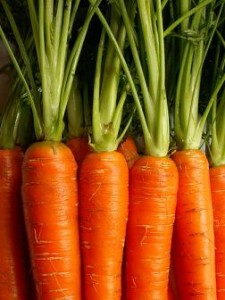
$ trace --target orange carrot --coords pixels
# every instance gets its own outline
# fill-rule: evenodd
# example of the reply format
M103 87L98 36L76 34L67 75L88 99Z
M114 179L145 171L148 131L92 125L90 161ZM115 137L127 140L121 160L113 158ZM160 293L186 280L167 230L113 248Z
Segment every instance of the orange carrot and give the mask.
M169 283L168 290L168 300L174 300L175 298L171 285Z
M99 300L121 299L121 284L122 262L128 212L128 167L123 155L115 151L109 151L111 152L92 153L87 156L84 160L81 167L79 185L80 209L80 220L81 244L83 267L84 291L84 299Z
M176 204L176 197L178 182L178 174L176 166L170 158L164 157L143 156L137 160L131 169L130 176L130 199L129 212L126 241L126 300L168 299L168 287L170 260L170 252Z
M175 282L174 272L173 261L172 252L171 254L171 261L170 270L169 279L168 294L168 298L172 300L173 299L174 299L178 300L177 296L177 292ZM174 242L172 237L172 239L172 246L173 248L173 244Z
M177 165L179 173L179 182L177 206L174 233L173 255L174 271L178 295L178 299L198 299L211 300L216 299L216 286L215 263L215 249L213 227L213 214L211 196L208 162L204 153L199 150L194 149L188 150L177 151L172 157Z
M66 143L66 144L71 150L74 156L78 166L78 170L83 160L86 156L89 152L90 154L91 149L88 142L88 137L84 136L79 136L81 137L77 137L69 139Z
M210 175L212 198L214 218L214 223L215 245L215 250L216 272L217 295L217 299L220 300L225 299L225 253L224 249L225 237L225 229L224 231L225 223L225 189L224 191L225 183L225 169L224 165L219 166L210 168Z
M133 138L131 136L127 136L124 141L122 141L118 148L118 152L122 153L124 156L127 162L129 168L131 168L138 157L139 156L138 153L136 145Z
M28 274L26 269L27 265L26 256L27 256L25 231L23 214L22 209L22 203L20 191L21 185L21 169L23 157L22 152L18 150L9 149L0 149L0 176L1 180L0 189L0 238L1 243L0 252L1 263L0 272L0 299L5 300L29 300Z
M38 299L81 299L80 276L80 257L78 227L78 206L77 191L76 170L77 166L72 153L68 147L62 143L58 142L46 142L33 143L26 151L23 164L23 179L22 192L26 226L31 257L32 266Z

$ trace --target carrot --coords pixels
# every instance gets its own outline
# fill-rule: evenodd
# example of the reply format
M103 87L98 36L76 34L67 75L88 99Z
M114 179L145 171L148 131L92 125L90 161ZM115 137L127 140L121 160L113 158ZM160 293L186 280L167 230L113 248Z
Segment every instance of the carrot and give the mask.
M225 241L225 233L224 229L225 223L225 217L224 213L225 209L225 195L224 191L225 177L225 171L224 165L219 166L210 168L210 176L211 188L213 208L214 218L215 247L216 274L217 292L217 300L224 299L225 295L225 254L223 249L223 245Z
M72 153L67 146L59 142L39 142L31 145L26 151L23 163L23 178L22 191L25 219L30 251L32 266L36 288L38 292L38 299L57 299L62 298L81 299L80 278L80 260L78 222L78 204L76 174L76 164Z
M31 62L28 55L27 48L23 41L20 30L15 22L12 11L7 1L3 0L2 3L16 40L20 55L20 60L16 59L13 51L1 27L0 34L3 39L13 64L25 89L26 96L32 110L35 137L37 142L28 147L25 154L22 173L23 177L22 190L24 214L30 252L32 269L34 276L38 299L81 299L80 251L79 244L77 183L76 174L77 166L71 151L62 141L62 137L65 127L64 120L66 108L71 92L74 76L86 34L91 20L100 1L89 7L81 27L75 38L70 40L79 7L80 1L27 1L27 14L29 18L29 26L32 30L35 51L31 55L36 59L37 65L31 69ZM39 80L35 80L37 72ZM18 63L22 61L22 66Z
M26 240L23 214L22 207L22 202L20 193L21 183L21 168L23 157L22 151L10 149L0 149L0 176L1 180L0 191L0 212L1 216L0 221L0 238L1 242L0 255L1 259L0 286L0 299L8 300L15 299L24 300L29 299L28 273L26 268L28 267L26 259L27 254L26 247L27 247Z
M216 282L217 292L217 299L221 300L225 298L225 265L224 261L225 257L224 251L225 231L225 214L224 210L225 208L224 204L225 196L224 186L225 182L225 121L224 123L225 93L224 84L223 84L221 89L215 96L216 101L214 102L208 119L207 134L211 138L207 140L207 155L210 167L209 171L210 175L211 190L214 221L215 247ZM225 68L224 61L224 34L222 34L222 40L216 35L215 46L214 59L211 72L212 76L212 80L210 81L211 87L211 93L216 89L220 82L224 83L225 75L224 68ZM217 30L220 34L224 32L224 25L222 22ZM222 6L222 16L224 11L224 5Z
M91 149L91 148L88 142L88 137L83 136L79 136L81 137L72 138L67 141L66 144L71 150L76 160L78 166L78 170L80 167L82 162L88 153L90 153Z
M171 256L170 274L169 275L168 293L168 297L172 299L178 299L177 296L177 292L175 282L174 269L173 264L173 260ZM172 238L172 246L174 242L174 238ZM172 252L171 255L172 257Z
M32 287L30 286L33 281L32 275L30 270L29 255L25 227L21 194L22 170L22 163L24 155L22 150L24 138L29 136L29 130L30 126L23 117L27 110L28 106L20 99L24 93L24 88L15 70L10 69L10 93L5 106L1 113L0 136L0 200L0 237L1 243L0 256L1 260L0 275L0 299L7 299L27 300L31 299ZM31 116L30 111L27 116ZM29 42L25 39L25 43Z
M128 213L128 168L124 157L119 152L111 152L91 153L85 158L81 167L79 185L80 195L80 217L81 245L83 265L84 289L84 299L120 299L121 295L121 274L123 251Z
M206 156L199 150L193 149L189 150L178 151L171 156L177 165L179 173L179 185L175 224L174 235L174 249L173 253L174 271L176 283L176 287L178 292L178 299L216 299L215 264L215 250L213 226L213 217L208 162Z
M168 282L170 262L170 251L175 213L178 172L174 163L170 158L163 157L159 158L148 156L143 156L136 161L130 172L130 196L129 215L127 228L126 245L126 299L167 299Z
M93 95L92 118L90 136L90 144L92 148L92 153L88 154L82 162L79 177L80 219L81 249L82 260L84 299L97 300L120 300L122 295L122 265L128 213L128 179L129 171L127 163L124 156L117 151L119 144L123 138L130 123L131 118L122 124L123 108L129 89L127 82L123 78L120 61L112 44L109 38L107 39L105 28L102 28L97 51L96 64L93 86ZM121 21L121 16L117 8L110 5L106 14L109 19L109 25L111 30L116 37L121 51L124 49L126 37L125 27Z
M138 153L136 145L133 138L131 136L127 136L124 141L121 142L118 148L118 152L122 153L124 156L127 162L129 168L131 168L138 157Z
M169 283L168 290L168 300L174 300L175 298L175 296L172 288L170 284Z
M193 30L202 36L202 39L194 39L194 43L188 39L178 39L174 41L176 48L179 53L177 63L173 70L176 78L174 82L175 101L174 110L174 139L176 142L176 152L171 156L177 166L179 173L179 180L177 204L172 251L172 265L175 283L175 289L178 299L216 299L215 249L215 243L213 227L213 215L209 173L209 164L205 154L200 149L203 144L203 135L205 124L219 87L213 93L204 107L200 107L200 96L203 93L201 89L204 84L202 73L203 69L206 65L206 58L213 39L219 23L221 11L220 7L215 8L215 2L201 1L197 3L193 3L190 1L181 0L183 1L174 1L171 7L171 11L176 12L178 19L182 21L176 29L176 34L184 36L186 32L192 32ZM212 12L215 17L215 21L212 25L210 15ZM172 28L173 24L167 28ZM207 27L202 25L207 23ZM167 29L164 33L167 35Z
M105 23L104 16L97 10L98 15L119 55L123 69L130 87L142 128L145 148L143 157L137 159L130 171L129 192L129 210L125 249L126 271L126 283L124 297L129 300L156 299L167 299L169 274L171 244L176 203L176 195L178 183L178 174L175 163L167 157L170 139L169 130L168 108L165 87L164 34L163 29L161 1L152 1L150 5L149 1L132 1L132 5L122 0L116 2L117 8L121 13L126 30L132 62L132 67L135 66L135 78L131 74L128 65L117 44L116 39L111 34ZM138 22L134 24L133 15ZM135 32L138 27L139 31Z

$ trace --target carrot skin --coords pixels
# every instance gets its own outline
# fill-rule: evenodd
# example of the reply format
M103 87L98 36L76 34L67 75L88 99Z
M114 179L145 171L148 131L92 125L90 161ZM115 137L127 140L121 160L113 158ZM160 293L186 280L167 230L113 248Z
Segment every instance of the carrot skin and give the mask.
M77 137L67 140L66 144L71 150L74 156L78 166L78 170L82 162L86 156L88 154L91 152L91 148L88 141L88 137L80 136L82 137Z
M175 298L173 290L170 284L169 283L168 290L168 300L174 300Z
M23 164L23 179L22 192L26 226L31 257L32 269L37 292L38 299L46 300L57 299L72 299L76 300L81 299L81 293L80 278L81 274L79 240L78 213L78 202L76 172L77 167L72 152L67 146L62 143L56 142L38 142L31 145L26 151Z
M130 182L129 186L130 192L130 199L126 241L126 300L143 300L168 299L168 288L171 244L175 214L177 189L178 185L178 174L176 166L170 158L165 157L157 158L149 156L143 156L138 159L130 170Z
M131 136L127 136L124 141L122 141L118 148L118 152L122 153L124 156L127 162L129 169L133 166L134 162L138 159L139 156L137 148L133 138Z
M11 150L0 149L0 199L0 239L1 243L0 252L1 263L0 270L0 300L24 300L29 299L28 273L26 267L28 267L26 257L28 253L27 248L25 232L24 220L22 208L22 202L20 190L21 188L21 170L23 155L21 151L17 150Z
M136 145L136 144L132 136L128 135L120 144L117 150L119 152L124 155L125 159L126 159L129 170L130 170L137 159L138 159L139 155ZM122 269L122 274L123 277L122 282L122 299L126 298L125 297L125 287L126 283L125 278L125 267L126 269L125 262L125 252L124 250L124 255Z
M215 247L213 227L213 214L211 196L208 161L204 153L199 150L184 150L182 151L177 151L172 157L177 165L179 173L179 181L178 196L174 231L173 248L173 262L174 274L176 282L176 289L178 293L178 299L194 299L211 300L216 299L216 286L215 263Z
M210 167L210 177L212 198L214 221L215 246L215 251L216 273L217 295L217 300L221 300L225 299L225 247L224 249L225 241L225 183L225 166L221 166L217 167Z
M125 238L128 213L128 167L125 159L121 153L114 152L90 153L84 160L81 167L79 185L80 210L81 249L82 253L84 286L84 300L121 300L122 265L123 253Z

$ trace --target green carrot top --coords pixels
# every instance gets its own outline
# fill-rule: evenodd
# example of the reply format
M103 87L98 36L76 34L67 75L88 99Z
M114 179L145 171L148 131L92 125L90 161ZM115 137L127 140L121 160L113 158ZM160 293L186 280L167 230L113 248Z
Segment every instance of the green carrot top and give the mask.
M213 94L209 100L205 110L201 113L199 108L200 102L201 83L203 68L206 61L206 57L220 18L221 11L220 9L218 15L214 14L215 1L210 1L204 0L192 5L190 1L177 1L174 6L180 18L184 15L188 16L184 20L180 25L177 31L173 33L177 42L177 56L178 72L175 91L174 126L174 133L177 146L178 149L200 149L202 142L203 132L208 114L214 100ZM217 93L220 88L219 84L213 93ZM190 12L195 12L189 16ZM212 21L212 14L214 18Z
M32 35L35 46L35 50L33 54L37 61L37 73L39 77L37 82L30 61L26 47L21 36L19 24L16 24L11 8L7 1L3 0L1 3L9 21L24 64L26 68L26 75L22 71L20 65L16 59L14 54L2 27L0 27L0 34L8 50L9 54L20 77L25 87L33 114L34 124L34 128L37 140L48 140L61 141L64 128L64 115L73 84L73 80L81 51L88 28L97 6L102 1L97 1L95 6L90 6L80 29L74 33L74 23L79 11L80 1L65 0L61 1L47 1L39 0L38 2L33 0L28 0L26 5L29 17L29 22L28 26L32 29ZM75 38L70 39L75 33Z

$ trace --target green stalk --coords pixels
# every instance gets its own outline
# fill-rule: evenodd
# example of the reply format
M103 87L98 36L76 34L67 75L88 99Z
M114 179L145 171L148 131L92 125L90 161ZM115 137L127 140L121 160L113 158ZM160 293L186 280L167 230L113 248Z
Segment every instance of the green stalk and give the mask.
M56 71L58 75L58 79L56 80L60 83L60 87L58 87L59 98L61 96L60 93L62 85L65 72L66 61L67 57L68 45L67 46L70 37L69 30L71 13L72 7L71 8L72 2L71 0L67 0L65 4L64 3L63 19L63 23L61 27L60 37L60 42L58 51L58 55L57 59L59 63L57 65ZM55 86L54 90L57 91L57 86Z
M97 144L101 142L103 133L102 132L101 119L99 111L100 111L99 100L100 96L100 92L101 72L102 67L103 53L105 40L106 34L105 36L105 32L103 29L100 39L97 55L96 61L96 65L94 79L93 101L92 116L92 129L93 141L96 145Z
M190 9L190 0L182 0L184 1L180 1L180 9L181 15L185 15L185 13L187 13ZM189 18L186 18L186 19L182 21L181 26L181 31L185 31L188 28L189 24Z
M210 112L212 106L216 99L218 94L221 90L224 84L225 80L225 74L223 74L223 75L219 80L211 96L207 106L204 112L204 113L199 121L197 130L196 131L196 135L199 131L202 132L203 132L204 127L206 122L206 120ZM225 127L224 125L223 118L220 120L222 120L221 124L219 124L219 130L222 129L221 132L225 132ZM225 106L221 106L222 109ZM224 139L224 134L222 134L222 135ZM223 126L220 125L222 125L223 123ZM223 140L222 138L221 140Z
M83 136L85 128L84 127L83 106L83 102L81 89L81 85L77 77L74 77L74 83L69 100L67 104L67 112L68 126L68 130L69 138L71 138Z
M103 80L101 88L100 103L100 108L101 122L104 124L109 124L112 120L116 106L118 90L119 79L120 69L120 61L117 55L115 57L115 51L109 39L107 47L107 53L104 64L104 68L102 76L102 80ZM120 18L112 6L111 16L110 27L113 33L116 37L120 48L123 49L125 41L126 33L125 28L120 26L121 21Z
M97 7L96 11L96 15L97 14L102 24L116 51L116 52L120 59L121 63L122 66L127 78L127 80L129 83L130 88L132 92L139 116L140 120L142 126L143 134L146 144L146 151L150 152L151 151L150 147L148 150L148 146L151 145L151 137L149 133L147 123L145 117L139 97L134 81L129 68L122 52L108 24L108 23L105 18L101 11ZM89 2L93 4L95 0L89 0Z
M154 122L153 111L154 110L153 105L154 100L153 100L151 94L150 96L148 85L146 81L145 75L143 70L139 52L138 51L134 35L133 25L130 19L127 11L126 6L123 0L119 0L120 7L123 18L124 23L127 31L127 36L129 41L129 45L131 49L132 53L132 57L135 65L139 80L139 84L140 84L143 96L143 98L145 114L146 121L148 125L148 129L149 131L149 127L153 127ZM148 137L146 135L146 142L147 142Z
M145 154L155 156L166 156L168 152L170 136L169 135L169 122L167 100L165 88L165 62L163 29L162 14L163 9L162 6L161 1L156 0L154 4L146 5L146 1L142 0L137 0L138 15L141 21L141 27L145 43L145 47L147 62L148 75L146 79L143 71L146 66L142 67L140 58L142 54L140 54L136 46L133 34L132 25L129 19L125 4L123 0L118 0L123 18L125 24L134 62L138 76L138 80L141 87L144 105L144 112L149 134L151 138L151 144L149 143L149 139L144 136L145 142ZM153 83L148 86L147 81L149 78ZM152 64L150 61L152 52L153 54Z
M115 132L115 134L117 137L120 129L120 127L122 117L123 109L127 96L127 91L128 87L125 87L122 92L120 96L116 110L115 110L113 119L112 123L112 127Z
M59 1L58 4L56 13L55 17L53 21L53 33L51 34L54 34L53 42L53 49L52 58L53 66L52 66L56 73L58 55L59 55L60 38L61 34L61 30L63 15L63 1Z
M96 65L94 80L93 105L92 114L92 128L91 145L95 152L109 151L113 151L117 149L122 136L119 137L119 131L121 131L123 135L128 128L127 123L124 130L120 130L124 104L127 97L127 87L124 86L123 77L121 71L121 61L113 45L115 43L110 39L106 39L106 29L103 27L102 33L100 37L99 45L97 54ZM124 27L118 7L110 6L110 22L107 28L113 38L117 40L116 44L122 56L124 51L126 32L125 27ZM97 13L101 11L98 9ZM128 122L130 125L130 120Z
M83 111L84 121L86 132L87 135L91 130L91 112L89 100L89 86L87 82L84 82L83 85Z
M15 146L15 133L17 126L16 121L18 110L18 101L16 102L12 99L7 103L6 108L1 119L0 132L0 149L13 149Z
M20 49L22 58L24 63L26 66L26 71L29 78L29 80L31 87L32 92L34 95L34 100L35 102L36 100L36 109L37 107L38 114L40 114L40 109L39 104L37 100L39 97L38 92L35 81L33 71L31 66L30 59L23 41L23 38L22 38L18 29L16 23L12 14L9 6L5 0L2 0L1 3L3 7L9 21L17 43ZM30 39L33 41L33 38Z
M34 118L34 126L37 139L39 139L43 138L43 130L41 122L40 117L38 114L35 104L32 94L32 93L20 67L15 56L7 39L3 31L1 25L0 28L0 35L5 45L9 55L16 70L18 74L18 75L23 83L26 91L28 95L28 97L32 110Z
M70 23L69 29L68 33L69 31L69 36L71 36L74 22L75 21L78 9L79 8L80 0L76 0L75 5L74 3L73 9L71 14Z
M183 15L181 16L168 27L164 30L164 37L165 37L170 34L171 34L173 30L185 21L186 19L194 14L200 9L204 7L205 7L211 3L215 1L216 0L202 0L204 1L200 1L200 3L195 6L195 7L191 9ZM183 1L181 0L180 2L182 3Z
M32 92L29 87L29 79L25 78L22 73L19 65L13 56L12 50L10 48L10 54L18 72L25 85L29 98L34 117L35 127L35 132L38 140L42 139L51 141L52 140L57 141L61 140L64 127L64 115L71 91L72 87L74 74L75 74L78 61L88 28L96 9L101 1L98 0L94 6L90 6L89 12L71 50L69 47L73 23L78 9L78 0L75 4L72 0L56 1L49 1L39 0L37 6L34 0L29 0L28 3L30 18L38 61L38 65L40 73L40 80L42 95L42 101L38 98ZM38 115L36 106L40 103L41 107L41 114ZM23 44L18 44L21 53L24 47Z
M34 2L33 0L29 0L27 1L29 12L31 25L32 27L33 36L35 44L36 52L39 64L40 64L40 55L39 50L38 52L40 42L39 39L38 23L38 19Z
M225 74L225 62L224 47L225 43L223 38L218 29L217 32L217 44L213 74L212 89L220 84L221 88L220 94L216 94L211 111L211 115L208 119L208 133L211 137L207 145L208 155L209 161L211 166L218 166L225 165L225 124L224 120L225 98L224 80Z
M149 76L149 81L148 85L149 91L152 96L153 101L157 99L158 87L159 75L160 73L158 64L159 60L159 58L155 40L156 38L154 34L153 26L152 22L147 21L152 19L151 14L152 14L151 10L153 9L150 4L150 2L147 2L142 0L138 0L137 2L139 14L140 14L140 19L143 36L145 53L146 53L146 58L147 69L149 70L153 70L154 72L154 76Z
M175 136L178 148L179 149L198 149L201 145L201 141L206 119L213 102L213 98L211 98L201 118L199 120L199 96L202 71L206 56L217 26L220 14L219 15L211 31L209 31L209 22L206 18L206 7L201 7L192 17L189 21L189 27L184 30L191 32L191 39L188 39L180 41L182 47L179 48L181 52L181 63L176 94L175 107ZM212 11L212 4L210 8Z
M101 0L97 0L94 6L89 9L82 27L79 33L73 46L68 59L67 64L65 68L65 72L62 87L61 96L61 100L59 112L59 120L63 120L63 118L72 87L73 83L74 75L75 74L79 59L84 42L90 23L95 13L97 8L101 2Z
M40 47L38 50L40 57L40 66L39 64L41 77L42 92L43 114L44 134L45 136L49 136L49 130L52 126L52 118L54 118L54 111L51 115L51 110L50 106L52 100L50 96L52 92L51 89L51 76L49 71L50 67L49 63L48 58L45 52L45 45L44 16L44 0L40 0L39 3L39 11L38 18L39 30L38 28L39 34Z
M165 55L164 51L165 47L164 44L163 29L163 25L162 10L161 1L157 0L156 3L157 20L158 28L158 33L159 55L159 71L160 75L158 85L158 94L157 92L158 100L158 118L156 134L156 143L162 152L163 153L159 155L167 155L169 150L170 137L169 120L169 116L167 102L167 97L165 87Z
M44 20L45 20L46 36L46 50L47 56L51 58L53 54L52 47L52 43L51 41L52 37L53 15L53 11L54 5L53 0L48 0L50 1L46 1L46 6ZM52 60L50 63L52 64Z
M10 79L10 90L9 97L6 104L4 111L2 112L0 130L0 149L13 149L17 145L22 147L26 146L31 137L33 132L33 128L28 121L31 121L31 110L28 102L27 95L24 85L14 68L10 72L11 81ZM33 46L30 39L28 34L28 37L25 37L24 43L25 43L29 55L33 53ZM21 70L25 75L27 72L26 68L21 59L22 68ZM31 61L32 66L34 65L34 61Z

